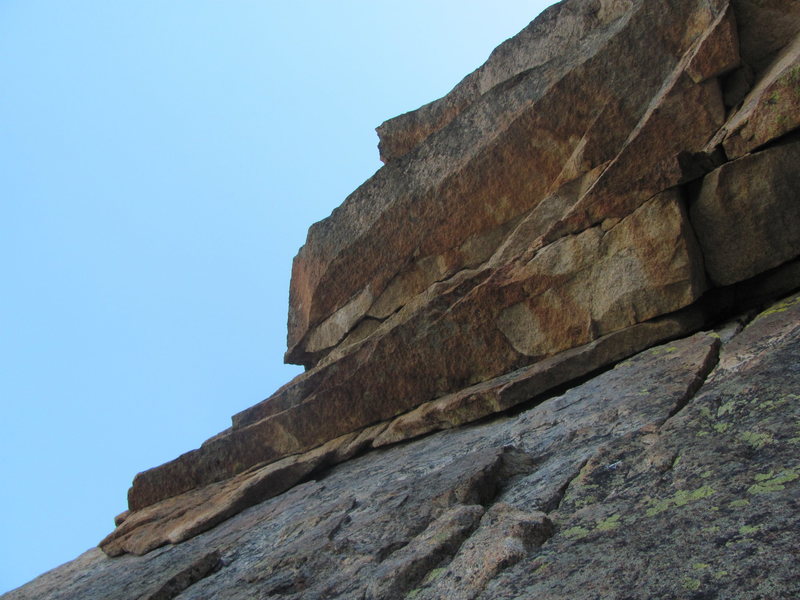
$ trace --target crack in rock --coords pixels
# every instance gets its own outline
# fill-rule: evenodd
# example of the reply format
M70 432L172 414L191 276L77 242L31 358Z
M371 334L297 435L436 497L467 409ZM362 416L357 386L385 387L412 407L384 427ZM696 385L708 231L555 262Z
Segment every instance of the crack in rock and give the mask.
M193 585L219 570L222 565L219 552L213 551L204 555L185 568L172 575L169 579L159 585L157 589L147 592L138 598L141 600L172 600Z

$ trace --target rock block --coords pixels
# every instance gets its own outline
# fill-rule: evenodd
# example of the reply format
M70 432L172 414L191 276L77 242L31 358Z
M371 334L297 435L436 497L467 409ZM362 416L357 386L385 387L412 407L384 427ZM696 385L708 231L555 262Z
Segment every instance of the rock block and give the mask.
M654 195L687 180L686 167L678 157L702 150L724 121L725 111L716 77L739 63L728 2L644 1L603 2L589 10L604 17L581 17L574 44L561 45L564 53L486 90L445 127L427 137L410 159L391 162L355 192L330 217L310 228L308 239L294 261L291 287L287 360L314 367L359 325L359 319L385 320L437 282L486 263L521 219L566 185L594 174L597 179L585 193L571 201L576 205L559 226L551 226L546 244L600 223L607 218L623 218ZM570 2L548 15L569 15ZM575 14L588 14L588 3Z
M764 71L773 60L778 52L792 41L800 31L800 5L794 0L733 0L733 4L737 17L741 53L745 63L758 73Z
M484 65L466 77L446 96L415 110L384 122L377 130L380 140L379 148L381 160L388 162L406 155L431 135L448 125L451 121L488 91L527 71L544 65L567 54L592 34L625 16L635 3L630 0L604 0L594 4L573 0L568 0L549 7L527 27L494 50Z
M728 163L705 177L698 198L690 210L691 221L703 250L706 268L710 278L716 285L728 285L754 276L790 260L800 255L800 202L797 197L800 186L800 141L779 145Z
M713 140L710 145L722 144L729 159L735 159L769 143L800 127L800 34L786 49L782 51L744 100L741 107L735 112Z

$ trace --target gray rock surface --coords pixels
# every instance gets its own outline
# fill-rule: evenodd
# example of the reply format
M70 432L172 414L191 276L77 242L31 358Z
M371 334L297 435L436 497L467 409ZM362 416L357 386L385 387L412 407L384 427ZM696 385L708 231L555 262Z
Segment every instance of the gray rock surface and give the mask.
M4 600L61 599L225 599L554 598L674 598L789 599L800 593L800 580L796 577L800 494L800 296L793 296L756 316L743 330L740 322L649 349L560 395L480 424L447 430L414 441L371 451L334 468L313 474L307 482L245 511L182 544L160 548L144 556L107 557L98 548L4 596Z

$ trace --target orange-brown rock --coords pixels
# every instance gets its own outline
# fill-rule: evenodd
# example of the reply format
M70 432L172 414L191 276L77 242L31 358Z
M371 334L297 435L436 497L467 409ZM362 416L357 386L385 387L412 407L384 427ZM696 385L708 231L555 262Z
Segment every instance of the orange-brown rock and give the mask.
M783 0L566 0L545 13L444 98L380 127L385 165L325 220L314 225L293 266L287 358L309 369L259 404L234 415L232 427L171 462L137 475L129 494L130 511L101 545L108 554L139 553L191 538L244 509L297 485L325 466L349 459L356 452L463 425L527 402L663 340L696 331L714 319L794 289L800 281L800 216L792 200L797 178L797 90L793 80L797 57L795 9ZM415 579L420 564L417 552L397 555L397 568ZM788 18L769 35L758 37L777 10ZM439 524L459 539L464 533L456 516ZM489 560L475 581L481 586L496 566ZM469 510L465 527L475 527L482 512ZM391 594L398 579L388 576L380 594ZM497 550L498 561L515 560L518 554Z
M711 144L722 143L729 159L738 158L800 127L800 34L782 51L750 93L745 98L741 107L731 117Z
M581 600L630 597L632 580L642 598L680 598L705 595L735 600L799 597L800 582L796 576L799 472L797 463L800 369L800 299L796 294L756 315L744 316L712 333L702 333L655 347L538 404L502 416L370 452L328 470L278 496L259 503L187 541L139 556L109 557L97 548L1 597L6 600L121 600L289 598L293 600L325 599L570 598Z
M700 310L686 310L674 315L639 324L602 337L588 344L568 350L534 364L421 405L417 408L394 419L373 439L372 446L379 447L414 438L432 431L451 428L478 420L488 415L503 411L541 395L567 382L577 380L600 368L616 362L650 346L699 328L704 320Z
M128 553L141 555L169 543L179 543L210 529L219 523L249 507L280 494L298 483L316 469L346 460L371 443L374 438L381 433L385 424L334 439L306 454L289 456L265 466L252 468L234 477L167 498L134 512L123 520L99 545L110 557Z
M549 235L548 242L599 223L605 217L621 218L655 194L686 180L686 167L678 157L702 150L725 118L720 86L714 77L739 64L731 14L722 0L713 2L662 2L598 3L605 17L565 46L563 54L487 90L443 128L426 138L411 156L390 163L354 193L327 219L314 225L294 262L291 288L287 361L313 366L343 339L361 318L384 319L430 285L485 262L503 241L503 232L559 188L610 162L608 167L570 215L570 229ZM696 84L686 69L696 77L711 77ZM561 11L581 2L567 2Z
M793 259L800 254L800 203L797 198L800 184L800 142L791 142L728 163L705 177L698 199L691 207L691 219L703 250L706 269L712 281L719 285L728 285L751 277Z
M800 30L800 5L794 0L733 0L733 4L737 16L741 54L748 67L759 74L773 62L777 53L790 43Z
M565 55L592 33L625 15L634 3L630 0L604 0L597 2L561 2L551 6L519 33L496 48L484 64L465 78L447 95L418 109L388 120L378 127L380 157L385 162L399 158L414 149L428 137L446 126L459 114L479 99L482 95L496 86L526 71L540 67Z
M620 218L660 191L696 178L698 174L694 156L705 149L708 141L724 123L725 111L720 85L715 77L737 67L738 54L733 31L733 13L728 9L720 14L696 40L665 80L623 147L593 184L562 219L554 223L545 235L547 242L584 229L610 218ZM648 165L646 169L640 168L643 162Z

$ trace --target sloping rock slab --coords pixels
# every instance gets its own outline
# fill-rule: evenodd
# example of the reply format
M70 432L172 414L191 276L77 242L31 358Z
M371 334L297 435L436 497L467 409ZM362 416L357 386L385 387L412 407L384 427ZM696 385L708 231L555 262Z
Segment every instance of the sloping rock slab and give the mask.
M489 583L482 598L510 597L563 598L662 598L791 599L800 594L797 563L800 547L795 531L800 524L800 463L798 459L800 398L800 299L795 297L764 312L723 350L719 368L685 409L658 429L644 430L614 442L591 459L571 483L553 518L558 532L541 551Z
M568 0L551 6L519 33L494 50L484 65L466 77L446 96L422 107L389 120L378 127L380 158L385 162L399 158L415 148L432 134L443 128L487 91L527 71L544 65L566 54L592 32L602 28L625 14L634 3L629 0L607 0L593 4L578 0Z
M660 342L700 328L703 322L701 311L690 310L675 315L640 324L603 337L586 345L569 350L530 366L427 403L391 421L386 429L375 438L371 445L378 447L410 439L436 430L450 428L477 420L493 413L500 412L537 397L553 388L579 378Z
M140 510L129 513L99 545L108 556L118 556L125 553L142 555L168 543L180 543L210 529L243 510L282 493L299 483L315 470L347 460L369 444L383 430L384 424L337 438L310 452L291 456L265 466L253 468L235 477L175 496L166 499Z

